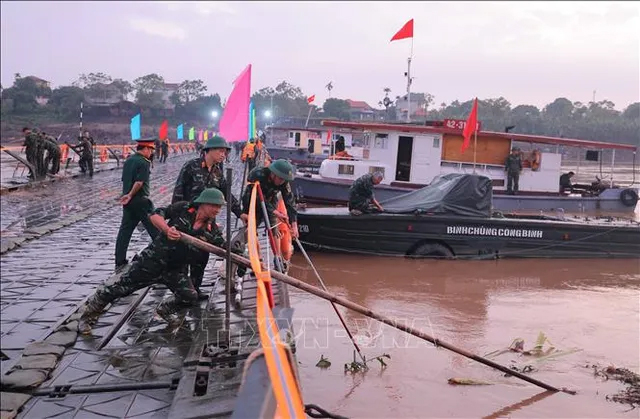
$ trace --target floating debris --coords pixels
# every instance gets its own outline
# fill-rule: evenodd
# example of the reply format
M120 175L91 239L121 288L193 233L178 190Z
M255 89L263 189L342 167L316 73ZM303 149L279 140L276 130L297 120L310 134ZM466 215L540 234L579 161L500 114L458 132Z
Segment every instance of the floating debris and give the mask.
M324 369L328 368L331 366L331 362L327 359L329 358L324 358L323 354L321 354L321 357L319 361L317 362L316 367L318 367Z
M448 380L448 384L455 385L493 385L493 383L478 380L465 378L449 378Z
M618 368L613 366L609 366L605 368L601 368L597 365L586 365L586 368L592 368L594 371L594 376L602 378L606 380L612 379L623 383L627 385L627 388L613 395L607 395L606 400L630 405L634 409L640 406L640 375L625 368Z
M368 361L365 356L364 362L358 362L356 359L356 353L354 350L353 355L353 361L349 363L344 365L344 369L345 373L354 373L367 371L369 368L367 364L369 362L376 360L380 363L382 369L386 368L387 365L383 358L391 359L390 355L385 353L379 356L372 358Z

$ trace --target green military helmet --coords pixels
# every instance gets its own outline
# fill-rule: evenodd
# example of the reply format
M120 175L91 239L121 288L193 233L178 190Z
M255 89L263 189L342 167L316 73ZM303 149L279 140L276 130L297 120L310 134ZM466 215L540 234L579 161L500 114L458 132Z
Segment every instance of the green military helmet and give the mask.
M223 137L219 136L216 135L208 140L204 146L203 148L205 151L209 149L221 148L225 148L229 150L231 149L230 145L227 142Z
M295 174L295 170L291 164L287 160L279 159L272 162L269 166L269 170L277 176L285 180L290 182L294 180Z
M200 194L193 202L199 204L206 204L223 205L227 204L223 194L219 189L215 188L210 188L203 190Z

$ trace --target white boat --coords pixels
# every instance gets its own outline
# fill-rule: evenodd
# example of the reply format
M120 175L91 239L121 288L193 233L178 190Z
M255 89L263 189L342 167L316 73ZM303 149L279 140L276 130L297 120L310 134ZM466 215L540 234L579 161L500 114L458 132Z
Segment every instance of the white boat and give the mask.
M480 131L466 150L462 151L462 130L464 122L456 127L367 123L357 123L338 121L323 121L323 125L336 129L360 130L365 134L361 158L349 160L323 159L318 174L306 174L294 180L294 190L302 202L341 204L348 200L348 189L354 180L366 173L382 171L386 177L376 188L376 197L385 200L427 185L438 175L452 173L475 174L486 176L492 180L494 191L493 205L496 210L507 212L522 211L535 211L600 212L629 213L634 211L638 201L638 184L619 187L613 182L616 150L636 153L636 147L631 145L520 134ZM610 177L576 189L576 193L562 194L559 190L559 179L562 173L562 155L560 150L565 147L577 147L602 160L602 150L611 151ZM519 179L519 192L515 195L506 195L507 178L503 163L516 142L528 146L522 151L523 169ZM580 157L577 162L577 173L581 164L587 168Z

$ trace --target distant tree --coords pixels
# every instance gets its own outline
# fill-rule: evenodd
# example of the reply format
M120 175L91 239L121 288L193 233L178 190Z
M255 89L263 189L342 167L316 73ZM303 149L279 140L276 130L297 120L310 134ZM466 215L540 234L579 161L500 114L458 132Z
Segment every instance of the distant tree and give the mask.
M53 90L51 98L48 105L52 107L58 116L65 120L77 118L80 110L80 103L84 101L85 90L75 86L62 86Z
M631 104L623 111L622 116L626 119L632 120L637 122L640 121L640 102L636 102Z
M350 112L349 114L350 107L349 103L345 100L333 98L328 98L324 103L322 107L325 115L343 120L350 120Z
M186 80L181 83L178 88L177 92L176 92L181 104L186 104L203 96L203 94L207 91L207 87L202 80L198 79L199 80Z
M96 73L81 74L77 80L72 83L72 86L83 88L90 88L94 85L99 84L108 84L112 82L111 76L101 72Z
M160 91L164 86L164 79L157 74L153 73L137 78L133 81L133 84L136 94L135 98L137 103L141 106L153 108L162 107L162 95Z

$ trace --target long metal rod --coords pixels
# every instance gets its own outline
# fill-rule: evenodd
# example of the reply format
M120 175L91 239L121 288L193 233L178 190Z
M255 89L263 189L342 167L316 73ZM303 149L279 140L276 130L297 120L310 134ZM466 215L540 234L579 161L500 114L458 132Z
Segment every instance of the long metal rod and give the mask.
M277 246L270 222L268 214L264 200L264 196L261 189L259 184L257 183L258 193L260 200L263 216L269 239L274 256L274 262L276 266L279 271L284 273L284 269L281 261L280 256L277 251Z
M565 388L560 389L540 381L487 359L474 354L433 337L417 329L399 323L394 320L360 305L289 276L273 270L270 275L277 280L312 294L350 309L363 315L374 319L419 338L430 342L438 347L442 347L488 366L548 390L557 392L561 391L570 394L576 394L576 392ZM222 257L226 257L226 250L210 244L184 233L180 233L182 241L198 248ZM235 263L251 268L250 260L232 253L231 257Z
M362 361L366 366L366 360L362 353L346 323L342 316L338 310L334 302L330 302L334 310L352 342ZM328 290L321 277L301 243L296 236L295 240L305 258L315 274L324 291L328 291Z
M226 262L225 306L225 329L228 335L230 332L230 316L231 294L231 282L232 278L231 265L231 208L232 196L231 192L233 169L228 167L227 166L226 173L227 189L226 193L227 197L226 212L227 217L226 228L227 255Z
M120 329L133 312L139 305L143 300L147 294L151 287L145 287L141 292L137 298L128 306L126 310L118 319L113 325L109 331L104 337L98 346L96 350L100 350L106 346Z

